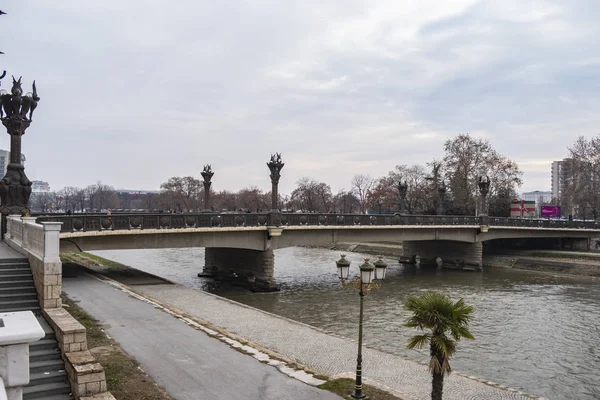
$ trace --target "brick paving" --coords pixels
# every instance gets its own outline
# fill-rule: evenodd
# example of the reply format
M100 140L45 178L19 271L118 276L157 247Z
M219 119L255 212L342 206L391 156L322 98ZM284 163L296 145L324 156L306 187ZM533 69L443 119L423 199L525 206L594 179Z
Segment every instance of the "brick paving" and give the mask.
M356 341L327 333L314 327L278 316L198 290L178 285L146 285L135 287L135 291L157 300L161 304L168 305L282 355L319 373L330 376L352 374L355 368L356 350ZM406 400L430 400L431 378L426 365L415 361L366 347L363 350L363 376L376 385L390 388ZM509 400L542 399L495 383L454 372L446 377L444 387L444 400Z

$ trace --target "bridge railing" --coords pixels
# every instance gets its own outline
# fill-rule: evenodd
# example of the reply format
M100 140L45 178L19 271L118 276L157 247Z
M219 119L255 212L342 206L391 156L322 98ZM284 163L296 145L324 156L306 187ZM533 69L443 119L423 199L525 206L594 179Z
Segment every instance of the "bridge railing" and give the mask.
M473 216L380 214L382 215L315 213L215 213L147 214L134 213L136 214L114 214L110 215L88 214L37 216L37 222L49 221L62 222L62 232L70 232L115 230L209 228L232 227L254 227L278 225L283 226L478 226L482 224L482 218ZM489 226L504 227L568 228L575 229L600 229L600 223L593 221L571 221L532 219L488 217Z
M51 221L63 223L61 232L97 231L112 230L207 228L230 227L257 227L270 225L293 226L358 226L381 225L466 225L475 226L479 225L480 218L472 216L433 216L388 214L384 215L307 213L289 213L275 214L278 220L272 219L275 215L267 213L183 213L181 214L123 214L101 215L96 214L88 215L49 215L36 217L38 222Z

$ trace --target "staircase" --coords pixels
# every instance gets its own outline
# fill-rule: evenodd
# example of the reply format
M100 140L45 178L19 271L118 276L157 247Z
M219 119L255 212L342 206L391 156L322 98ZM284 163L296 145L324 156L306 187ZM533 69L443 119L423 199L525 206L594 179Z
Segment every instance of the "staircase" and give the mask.
M46 400L72 400L71 390L66 374L64 365L53 330L44 319L41 312L29 264L27 258L5 258L0 260L0 313L19 311L33 311L46 334L44 338L30 345L30 383L23 390L23 400L35 399Z

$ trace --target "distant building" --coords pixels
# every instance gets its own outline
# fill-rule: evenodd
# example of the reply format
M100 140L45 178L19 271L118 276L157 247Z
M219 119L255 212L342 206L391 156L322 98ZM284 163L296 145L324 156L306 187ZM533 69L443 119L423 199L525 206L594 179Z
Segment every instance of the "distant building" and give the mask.
M552 197L557 204L560 204L565 189L568 185L574 179L573 174L572 161L570 158L566 158L560 161L555 161L552 163L551 176L552 184L551 189Z
M50 190L49 182L33 180L35 181L32 181L32 191L35 192L49 192Z
M6 175L7 167L10 162L10 153L9 151L0 149L0 167L2 175L0 179ZM23 166L26 160L25 156L23 153L21 159L21 164L23 164Z
M536 204L541 202L544 203L551 203L553 198L554 198L554 195L552 191L533 191L529 192L523 192L521 196L522 200L534 201L537 203Z
M521 194L521 199L527 202L533 202L535 205L535 210L536 216L541 216L541 206L545 204L552 204L554 197L552 191L532 191L530 192L525 192Z

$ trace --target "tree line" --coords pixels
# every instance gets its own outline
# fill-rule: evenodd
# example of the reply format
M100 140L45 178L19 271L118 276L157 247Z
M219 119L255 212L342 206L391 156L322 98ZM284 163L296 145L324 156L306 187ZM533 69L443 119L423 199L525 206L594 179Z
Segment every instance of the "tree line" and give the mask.
M476 213L478 195L477 183L480 176L490 176L489 215L508 216L512 200L516 197L522 174L516 163L494 150L488 140L475 138L466 133L445 141L443 146L444 156L421 165L398 165L384 176L376 178L363 174L357 174L352 178L348 188L333 193L330 185L310 177L300 178L291 193L280 195L279 205L281 209L289 211L345 213L363 213L371 211L380 213L401 212L416 214L439 214L472 215ZM84 212L121 209L155 211L191 212L205 210L202 180L192 176L174 177L161 184L160 193L131 194L117 192L113 187L99 182L84 188L66 187L60 191L32 194L31 209L35 212L67 211ZM216 191L211 189L210 208L216 211L266 211L270 209L270 192L265 192L256 187L248 187L236 192L225 190Z
M590 219L597 219L600 208L600 135L588 139L582 136L578 137L575 141L568 149L568 157L563 160L562 169L559 176L559 185L560 189L559 198L554 200L562 206L563 214L569 214L577 218Z

